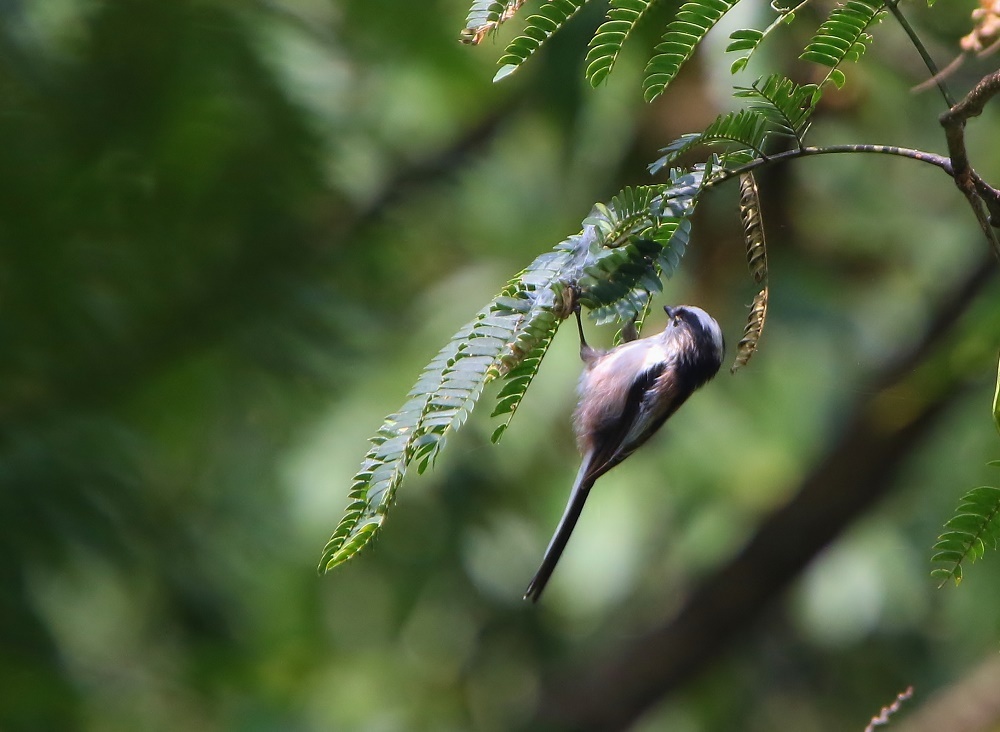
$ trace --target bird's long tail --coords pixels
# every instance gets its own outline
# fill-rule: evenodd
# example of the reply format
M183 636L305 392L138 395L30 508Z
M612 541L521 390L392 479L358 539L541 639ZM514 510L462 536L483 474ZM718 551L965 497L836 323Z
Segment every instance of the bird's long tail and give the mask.
M583 507L596 478L590 474L591 453L584 458L562 517L546 550L539 568L529 584L524 595L525 600L538 601L565 548L582 511Z

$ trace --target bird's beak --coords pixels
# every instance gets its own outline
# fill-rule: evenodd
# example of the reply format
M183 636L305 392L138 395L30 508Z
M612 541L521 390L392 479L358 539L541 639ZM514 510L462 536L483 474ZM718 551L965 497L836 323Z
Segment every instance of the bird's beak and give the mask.
M669 306L664 306L663 308L665 312L668 317L668 319L673 319L674 315L673 309Z

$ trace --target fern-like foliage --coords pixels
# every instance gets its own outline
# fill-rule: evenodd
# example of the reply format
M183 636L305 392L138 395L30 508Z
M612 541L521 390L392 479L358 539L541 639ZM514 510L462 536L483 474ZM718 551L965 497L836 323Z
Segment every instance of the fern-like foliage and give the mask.
M611 0L606 20L602 23L591 40L588 47L586 76L592 86L597 86L604 81L613 68L624 43L638 23L656 0Z
M491 416L506 418L494 432L491 439L496 443L502 438L539 367L560 322L569 313L572 306L570 291L564 287L562 278L572 274L570 267L574 252L557 250L536 259L531 266L511 281L496 301L496 305L525 315L512 340L507 343L498 360L487 374L487 380L502 376L507 382L497 396L497 404ZM532 309L529 305L531 292L546 293L544 305Z
M590 0L547 0L536 15L529 16L522 34L510 42L499 62L501 66L494 77L493 82L500 81L515 71L540 48L542 44L584 6Z
M798 85L778 73L759 80L750 87L738 87L733 96L750 100L748 108L718 116L703 132L682 135L661 150L662 156L649 166L651 173L673 164L678 158L696 147L707 146L723 146L726 151L722 157L724 163L744 164L754 158L765 158L770 137L774 135L793 138L797 146L801 147L814 109L817 89L816 85Z
M966 561L974 561L983 557L987 549L996 549L1000 540L1000 488L989 486L981 486L970 491L962 497L955 515L945 525L946 530L935 545L932 561L945 565L934 570L931 574L942 579L942 585L950 579L960 584L963 576L963 566ZM994 461L989 465L1000 466L1000 461Z
M660 95L677 74L682 66L693 54L696 47L707 34L739 0L693 0L682 5L675 17L668 25L660 43L654 48L655 54L647 64L643 85L644 97L648 102Z
M803 0L793 8L777 8L772 1L771 7L777 10L779 16L763 31L755 29L739 29L730 33L730 44L726 47L726 52L745 52L743 56L736 59L731 66L731 73L735 74L747 67L751 57L764 39L783 24L789 24L794 21L797 12L812 0Z
M811 105L816 105L827 82L841 88L846 77L839 67L846 61L858 61L872 39L866 30L884 15L884 0L847 0L836 7L817 31L800 57L827 66L830 71L820 84L795 88L795 92L809 88L812 94ZM707 34L739 0L687 0L673 15L646 66L643 83L644 98L650 102L662 93ZM586 76L594 87L605 80L615 66L623 45L657 0L611 0L607 16L588 45ZM507 45L494 80L499 81L513 73L590 0L545 0L537 14L530 16L522 33ZM461 38L464 42L476 44L519 10L525 0L474 0ZM801 0L793 7L783 8L772 5L779 15L763 30L752 28L740 29L732 33L727 51L744 53L731 66L733 74L744 69L761 42L777 28L794 20L797 12L811 0Z
M349 559L368 543L381 526L408 467L415 460L422 471L438 452L447 433L461 426L479 398L484 386L495 372L502 352L515 339L519 324L530 312L533 305L545 307L518 291L497 298L454 335L450 341L424 369L400 410L388 416L370 441L372 445L354 479L349 495L350 503L342 519L324 549L320 569L326 571Z
M673 163L677 158L696 147L722 145L735 150L749 153L749 157L764 157L767 138L772 129L768 117L757 111L748 109L721 115L701 133L684 134L661 150L662 156L649 166L650 172L654 174ZM744 161L749 158L740 158Z
M529 350L520 363L506 374L506 383L497 395L497 404L491 416L506 418L495 430L491 438L494 443L499 442L509 425L532 380L536 374L555 333L556 320L554 314L549 314L549 317L539 318L532 329L527 332L528 339L535 339L534 347Z
M831 82L838 88L842 87L846 79L839 66L846 61L858 61L873 37L865 31L872 24L879 21L884 13L884 3L880 0L848 0L834 9L818 30L800 56L801 59L815 62L830 68L827 76L818 87L815 94L817 98L823 86Z
M703 167L693 171L672 171L668 184L625 189L607 205L596 205L580 231L536 259L454 335L423 370L403 406L383 421L354 479L349 495L350 504L323 551L319 571L328 571L355 555L378 533L408 468L415 462L419 473L435 460L448 433L461 427L480 399L488 382L504 379L493 414L506 419L493 434L494 442L501 438L538 369L560 322L571 314L571 289L599 320L630 320L647 306L650 293L661 290L660 277L674 272L687 245L689 222L704 176Z
M696 200L696 188L687 191L677 184L679 176L667 186L650 186L627 188L612 199L610 206L598 205L585 222L593 225L600 249L584 268L580 281L582 302L593 309L592 316L598 324L641 319L648 306L651 295L662 290L660 277L670 277L678 266L687 246L690 230L690 219Z
M813 102L817 86L812 84L800 85L779 74L774 74L766 78L759 79L750 87L737 87L733 96L750 100L747 108L764 116L769 124L769 132L793 138L800 148L815 106Z

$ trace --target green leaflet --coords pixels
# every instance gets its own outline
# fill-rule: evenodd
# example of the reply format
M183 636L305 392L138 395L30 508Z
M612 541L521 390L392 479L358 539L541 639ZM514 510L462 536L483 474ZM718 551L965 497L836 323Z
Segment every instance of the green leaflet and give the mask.
M942 585L949 579L953 579L957 585L963 578L963 565L966 560L973 562L983 557L987 549L996 549L1000 540L1000 488L989 486L981 486L970 491L962 497L955 515L945 525L945 531L934 546L933 562L946 565L932 570L932 575L942 579ZM989 464L1000 467L1000 461L994 461Z
M605 80L613 68L624 43L655 0L612 0L605 22L599 27L588 46L586 76L592 86L596 87Z
M733 75L744 69L747 65L751 56L765 36L764 32L754 29L740 29L730 33L730 43L725 50L728 52L735 52L746 51L747 53L732 63L730 70Z
M750 100L749 109L760 114L766 118L770 127L769 132L794 138L800 147L814 109L813 101L816 90L815 84L799 85L779 74L774 74L763 79L759 79L750 87L737 87L733 96Z
M731 64L731 73L735 74L746 68L751 57L764 39L782 25L789 24L794 21L797 12L811 0L803 0L793 8L780 9L778 15L770 25L762 31L755 29L738 29L730 34L730 44L726 47L726 52L747 52ZM777 9L773 2L771 8Z
M659 151L665 154L649 166L652 173L670 165L682 155L695 147L707 145L729 145L748 152L754 157L762 157L768 133L772 131L769 118L756 110L747 109L721 115L702 132L683 135Z
M845 75L838 67L846 61L858 61L873 38L865 31L869 25L880 20L885 4L880 0L848 0L834 9L818 30L800 56L801 59L815 62L831 68L825 80L817 87L814 102L818 100L822 88L830 81L838 88L842 87L846 79Z
M491 435L491 441L495 443L500 441L511 421L532 380L537 373L543 358L554 336L557 325L555 315L550 312L547 317L539 318L527 332L531 335L534 345L518 365L506 374L506 383L497 396L497 405L490 417L507 417Z
M515 71L547 41L549 37L557 31L590 0L548 0L540 7L539 14L530 16L521 35L510 42L498 62L501 66L492 80L497 83Z
M610 207L598 207L586 221L593 223L603 238L600 243L606 248L590 260L580 281L582 290L581 301L591 306L593 319L600 325L616 321L626 322L642 317L648 307L651 295L662 290L661 277L670 277L678 266L687 246L690 229L689 217L694 211L695 197L691 195L666 197L680 188L674 180L675 186L651 186L626 188L613 198ZM628 238L624 245L607 248L609 244L621 241L623 232Z
M652 173L672 164L684 154L699 146L724 146L725 151L720 159L721 163L728 167L744 164L755 158L765 157L768 140L773 135L792 137L800 147L813 111L816 89L814 85L798 85L778 73L765 78L759 79L750 87L738 87L734 96L751 100L747 108L718 116L703 132L682 135L661 150L662 156L649 166Z
M646 102L651 101L661 94L679 71L681 67L693 54L696 47L718 21L736 4L739 0L693 0L682 5L675 17L668 25L660 43L655 48L655 53L646 66L643 89Z

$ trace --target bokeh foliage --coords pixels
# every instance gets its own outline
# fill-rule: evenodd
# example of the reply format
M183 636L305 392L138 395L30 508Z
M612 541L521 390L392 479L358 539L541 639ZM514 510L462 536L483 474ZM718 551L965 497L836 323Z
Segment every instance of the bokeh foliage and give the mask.
M343 507L366 437L399 402L421 367L511 274L575 230L594 202L647 179L644 167L662 142L716 118L711 66L694 66L658 104L644 107L637 84L644 60L622 51L607 85L591 92L584 81L586 42L601 19L583 9L553 44L501 87L490 85L496 54L455 43L465 8L454 3L179 0L11 0L0 5L0 375L0 729L202 729L497 730L528 726L548 680L568 667L597 666L620 642L669 616L702 577L737 551L760 518L791 495L857 404L866 404L873 372L917 338L940 298L983 254L977 231L948 180L909 161L811 160L759 180L768 223L771 293L767 339L749 367L700 393L668 433L601 482L542 609L523 607L519 597L563 502L577 459L567 427L578 366L573 338L559 335L501 446L491 446L488 415L472 419L431 473L411 481L375 549L322 580L314 575L316 553ZM938 592L928 574L929 548L965 487L993 479L983 464L997 453L988 410L1000 302L987 288L952 325L949 341L889 398L866 407L891 426L930 394L955 392L943 417L894 477L893 493L824 554L745 642L657 708L637 729L856 729L907 684L921 696L963 675L995 641L996 561L975 566L958 592ZM842 92L818 109L813 136L892 141L941 150L937 99L907 92L923 71L882 38ZM736 342L753 288L746 278L734 188L703 201L686 260L661 297L705 305ZM948 49L963 35L970 6L929 15L921 30ZM983 175L1000 167L989 136L969 128ZM988 109L980 129L996 129L996 111ZM776 47L768 64L791 64Z

